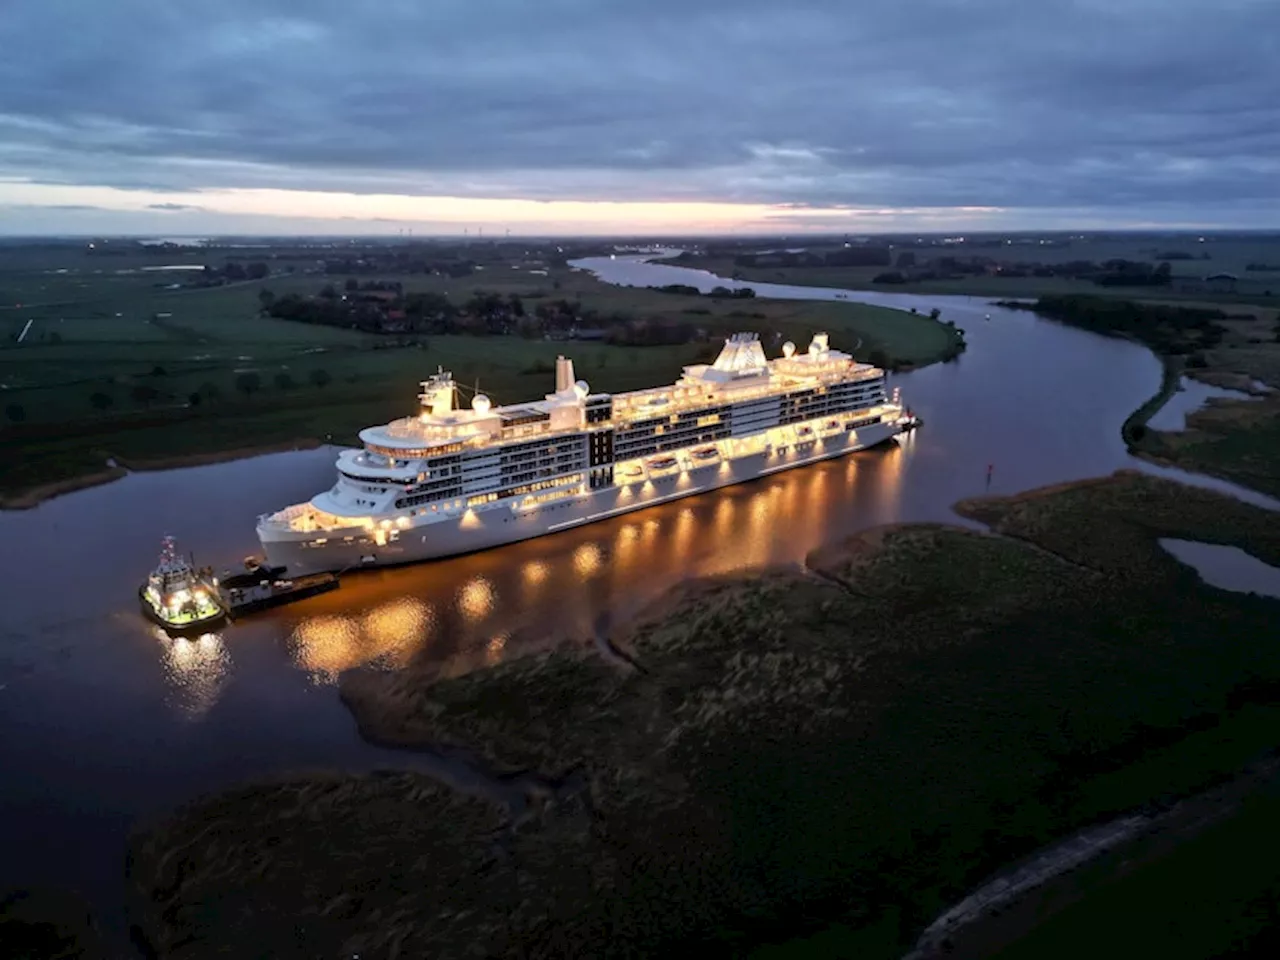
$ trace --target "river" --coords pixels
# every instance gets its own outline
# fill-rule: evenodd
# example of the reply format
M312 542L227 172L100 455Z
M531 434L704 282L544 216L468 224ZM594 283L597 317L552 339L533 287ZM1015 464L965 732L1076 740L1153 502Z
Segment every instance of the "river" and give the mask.
M462 670L569 635L588 639L601 616L625 617L683 579L774 564L798 563L813 548L869 526L896 521L957 521L950 504L985 491L1003 493L1145 465L1128 457L1118 431L1123 418L1159 388L1160 364L1148 350L1130 342L1105 338L976 299L849 292L849 299L939 310L966 330L969 349L959 359L892 378L925 426L900 443L502 549L444 561L348 576L341 591L248 619L198 641L168 641L138 613L135 589L155 562L162 534L170 533L201 562L227 568L255 550L254 517L331 485L334 451L325 449L272 455L210 466L140 474L44 503L32 511L0 514L0 725L0 886L43 884L77 889L117 928L127 832L135 825L201 793L285 770L321 767L355 769L415 763L479 790L485 779L458 763L376 749L361 742L332 685L341 671L366 664L390 669L420 655ZM641 262L643 257L579 262L612 282L723 284L708 274ZM834 291L753 283L760 295L832 298Z

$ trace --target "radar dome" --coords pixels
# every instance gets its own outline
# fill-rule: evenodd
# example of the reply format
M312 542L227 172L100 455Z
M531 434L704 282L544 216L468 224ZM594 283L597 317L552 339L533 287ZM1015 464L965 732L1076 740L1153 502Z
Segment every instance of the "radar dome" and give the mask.
M471 404L473 411L481 415L487 414L491 408L491 401L487 396L477 394L473 399Z
M578 380L574 385L574 391L580 399L585 399L590 392L588 383L584 380Z
M792 341L786 341L782 347L783 356L790 359L794 354L796 350L796 345Z

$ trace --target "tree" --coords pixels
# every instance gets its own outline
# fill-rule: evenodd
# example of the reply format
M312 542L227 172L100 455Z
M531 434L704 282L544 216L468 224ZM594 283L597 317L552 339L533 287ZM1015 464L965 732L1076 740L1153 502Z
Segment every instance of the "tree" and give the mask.
M344 290L347 292L356 292L359 288L359 283L357 279L353 277L346 279L344 286Z
M269 272L269 268L265 262L255 262L248 265L246 273L249 279L262 279L268 276Z
M131 396L134 401L140 405L146 406L159 397L159 391L154 387L148 384L138 384L131 389Z
M96 392L90 396L90 402L94 409L101 411L105 410L112 406L113 400L111 396L102 392Z
M322 388L329 384L331 379L327 371L320 369L315 369L310 372L309 378L310 382L318 388Z
M21 404L11 403L6 406L6 415L9 420L16 423L25 421L26 417L26 413L24 408Z
M895 265L900 270L905 268L914 267L916 264L916 254L912 251L903 251L898 254Z
M884 350L880 349L875 349L870 352L868 359L873 366L883 369L887 368L890 364L890 358Z
M204 397L209 400L216 400L220 395L221 391L215 384L207 382L200 385L198 392Z
M274 381L277 387L282 390L286 390L290 389L295 385L292 377L286 372L281 372L275 375Z
M155 365L149 374L154 377L160 377L164 376L168 373L163 366Z
M198 390L189 394L188 399L188 405L191 407L198 407L202 402L202 397Z
M333 284L326 284L321 290L319 296L322 298L329 300L333 300L337 298L337 292Z
M940 317L940 309L936 307L931 310L929 316L931 320L937 321Z
M61 334L55 331L49 333L48 338L48 342L51 344L58 344L62 343L62 338Z
M250 396L261 388L261 378L259 374L252 371L248 371L238 375L235 380L236 388L242 392L247 396Z
M275 300L275 295L271 290L264 288L258 292L258 298L260 303L261 309L265 311L270 309Z

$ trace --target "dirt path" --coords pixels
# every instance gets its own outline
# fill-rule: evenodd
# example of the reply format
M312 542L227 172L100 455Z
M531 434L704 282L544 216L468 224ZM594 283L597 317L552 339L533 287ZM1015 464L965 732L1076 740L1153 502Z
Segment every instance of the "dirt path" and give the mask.
M1180 801L1162 813L1130 815L1081 831L1064 841L1043 849L998 875L942 915L927 928L904 960L977 960L988 957L1029 933L1035 926L1102 886L1171 853L1179 844L1234 813L1246 797L1280 774L1280 759L1274 758L1258 763L1228 783ZM1086 866L1090 869L1087 883L1079 875Z

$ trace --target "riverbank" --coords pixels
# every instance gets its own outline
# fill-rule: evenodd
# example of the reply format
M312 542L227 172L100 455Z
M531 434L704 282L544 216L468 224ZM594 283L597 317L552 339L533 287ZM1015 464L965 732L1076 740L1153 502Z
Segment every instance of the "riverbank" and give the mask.
M119 480L132 472L166 470L207 465L275 453L319 448L324 443L316 438L300 438L293 441L195 453L179 456L124 460L118 457L108 458L109 466L102 470L25 488L13 493L0 495L0 509L7 510L33 509L51 498Z
M1228 498L1139 474L1122 475L960 506L999 535L927 523L872 531L811 556L807 568L704 580L681 587L607 638L640 667L623 671L589 645L573 645L454 678L430 669L345 675L340 691L366 738L407 748L461 750L491 771L533 770L552 782L575 770L586 790L571 796L532 795L530 812L519 821L401 774L369 778L332 777L253 787L195 803L136 837L130 858L138 924L159 956L203 957L286 941L304 955L336 943L353 952L385 950L392 935L402 955L601 955L602 944L645 955L695 941L702 952L717 956L841 923L863 956L901 956L929 921L1000 867L1070 832L1172 795L1201 790L1238 757L1195 749L1153 768L1145 759L1233 723L1280 685L1280 653L1265 643L1280 603L1211 589L1157 545L1161 535L1233 544L1280 564L1280 517Z

